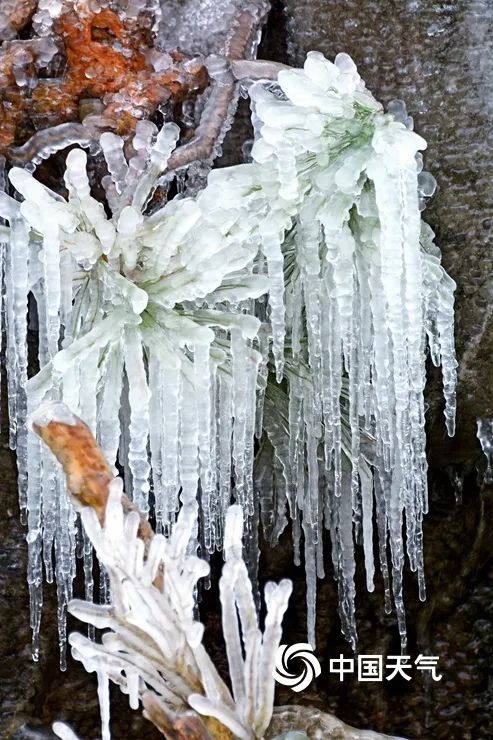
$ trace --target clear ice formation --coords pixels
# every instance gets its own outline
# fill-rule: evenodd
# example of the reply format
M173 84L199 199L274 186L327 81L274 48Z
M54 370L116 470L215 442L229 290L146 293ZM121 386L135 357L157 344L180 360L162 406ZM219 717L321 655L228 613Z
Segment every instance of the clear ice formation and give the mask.
M260 629L251 584L242 554L243 512L239 505L230 506L225 513L224 545L225 560L219 584L222 613L222 622L232 690L223 681L202 643L204 627L196 618L196 594L198 581L208 575L209 565L189 552L194 540L198 508L196 500L190 500L181 508L176 525L170 537L157 535L152 539L146 556L144 542L138 538L139 515L134 511L125 517L121 503L122 479L116 478L111 484L105 518L105 527L101 527L94 510L85 507L81 514L84 528L109 576L112 602L103 606L74 599L69 606L70 613L98 629L106 629L99 644L79 633L72 633L69 638L74 657L82 662L87 671L96 673L98 678L103 740L110 739L109 681L113 681L129 698L130 707L136 710L149 693L168 710L179 713L192 709L199 715L216 718L241 740L252 740L263 737L272 717L275 683L273 676L277 651L282 635L282 621L292 589L291 582L267 583L264 592L266 611L264 631ZM155 587L155 578L163 566L166 574L162 587ZM59 737L67 737L66 728Z
M487 465L483 477L483 483L489 485L493 482L493 468L492 464L493 458L493 419L489 418L477 419L477 436L487 461Z
M402 577L406 553L424 599L422 519L427 510L424 389L426 356L442 367L447 431L454 433L456 368L453 332L453 281L443 270L431 228L421 221L420 210L435 185L422 170L423 139L411 130L412 122L398 101L387 114L366 89L350 57L340 53L333 63L312 51L303 68L281 71L277 82L257 82L249 88L255 134L250 163L211 172L206 187L194 197L178 196L150 214L145 210L177 143L178 127L166 123L159 132L150 121L139 122L130 158L125 157L122 139L109 132L100 137L109 172L103 182L111 215L91 195L83 150L73 149L67 157L65 179L68 201L47 189L24 169L12 168L9 178L23 202L1 193L0 213L11 229L2 229L11 445L17 448L21 507L28 519L29 571L35 656L41 615L43 567L48 581L56 580L59 595L60 643L65 644L65 607L71 597L76 563L76 519L56 463L25 426L26 415L44 401L61 399L90 425L110 462L124 466L126 489L144 513L154 510L158 532L171 532L180 504L200 500L200 543L207 553L222 548L225 514L232 498L243 507L251 532L256 525L258 500L265 532L273 544L291 517L296 560L303 548L307 580L308 640L315 644L316 580L324 575L323 528L330 529L334 570L339 582L342 628L355 647L355 545L363 544L368 590L373 590L375 533L388 610L394 601L403 648L406 640ZM27 301L31 293L37 306L40 373L27 380ZM90 551L85 547L85 571L90 578ZM255 435L259 441L254 477ZM254 536L251 557L259 558Z
M157 33L157 41L162 49L178 48L183 49L189 54L200 54L206 56L212 54L223 54L228 51L225 47L225 41L229 36L239 14L246 12L254 16L258 15L263 16L269 12L270 6L266 0L223 0L219 3L215 0L206 0L201 2L199 14L194 0L164 0L161 4L162 8ZM260 38L260 29L258 34Z

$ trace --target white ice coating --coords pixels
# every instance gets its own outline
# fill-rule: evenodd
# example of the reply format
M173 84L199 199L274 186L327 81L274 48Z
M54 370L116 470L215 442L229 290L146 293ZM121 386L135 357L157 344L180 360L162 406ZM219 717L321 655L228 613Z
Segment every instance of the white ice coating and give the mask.
M271 299L271 312L286 311L285 377L290 381L288 395L283 402L281 388L275 399L268 383L263 426L273 448L270 477L262 473L261 504L269 512L277 512L268 527L278 536L285 513L276 503L285 490L295 524L294 541L298 546L300 520L304 534L310 642L314 637L315 576L323 573L322 527L331 531L333 563L339 580L342 630L353 645L357 644L354 616L354 546L363 543L368 589L373 589L373 511L377 519L382 573L387 589L390 554L393 594L403 648L406 641L402 578L406 550L412 570L417 570L421 595L424 599L422 520L427 508L427 491L423 395L427 339L434 364L442 364L447 431L454 433L456 370L453 330L453 282L443 271L431 228L421 222L422 199L434 191L433 179L421 172L420 152L427 144L414 133L402 103L394 114L386 114L366 90L350 58L341 53L332 65L319 53L309 53L304 69L280 71L278 87L256 84L250 89L256 138L252 151L249 195L251 211L262 214L262 195L252 184L260 180L266 198L275 199L275 211L289 215L289 224L278 248L284 259L285 308ZM264 236L260 220L259 235L264 251L272 262L273 242ZM228 187L246 182L246 169L229 178ZM273 334L281 318L272 317Z
M50 401L43 404L30 414L27 420L28 429L32 430L33 426L45 427L52 422L64 424L72 426L78 423L78 419L71 411L65 403L58 401Z
M121 479L115 479L111 485L103 528L92 510L86 508L82 513L83 525L109 575L112 596L110 604L99 605L74 599L69 606L70 613L96 628L106 628L100 642L94 642L78 632L69 637L74 657L82 662L87 670L97 672L103 738L109 738L109 712L108 681L114 681L129 698L130 705L137 709L145 692L151 691L164 708L176 712L195 710L200 715L216 717L238 738L249 740L263 737L272 717L275 684L273 672L282 632L282 621L292 589L291 582L267 583L265 589L266 613L264 631L260 630L251 584L242 554L244 518L240 505L229 506L225 514L225 561L219 585L224 633L232 691L222 679L202 643L203 625L195 618L197 582L209 573L209 564L189 553L194 546L197 511L195 500L182 507L175 527L169 539L157 534L152 540L145 556L144 545L137 535L139 516L134 512L125 517L121 504ZM64 725L56 730L59 737L73 737ZM156 577L162 568L166 574L161 586L156 583Z
M421 199L431 193L431 182L421 172L423 140L411 130L408 115L385 113L366 89L349 57L339 54L333 65L318 53L309 53L304 69L280 71L278 84L259 82L250 87L255 135L251 163L212 171L205 188L195 197L177 197L149 215L146 210L179 134L175 124L138 123L130 162L125 159L122 142L113 134L104 134L100 143L110 171L104 182L112 217L90 193L84 151L75 149L68 155L65 179L68 202L44 187L29 173L14 167L9 178L24 199L21 205L7 195L0 200L0 216L10 224L10 247L5 250L7 345L12 444L18 443L22 506L28 510L31 596L35 634L39 626L43 564L51 579L51 547L55 545L62 606L69 596L75 565L74 516L56 465L25 430L26 413L47 400L63 400L92 427L111 465L124 465L128 492L145 512L155 511L158 532L171 532L181 502L201 501L200 543L210 552L222 548L225 513L233 495L255 527L255 497L260 498L262 520L269 540L275 542L287 522L286 508L292 518L296 562L303 547L306 570L309 641L314 645L316 580L324 575L323 528L331 530L333 564L339 582L343 633L356 646L354 569L356 545L363 545L368 589L374 585L372 518L376 518L380 562L388 609L392 591L403 646L406 638L401 576L406 554L424 596L422 519L427 510L427 492L423 397L427 345L433 363L442 366L447 431L454 432L456 368L453 332L453 281L444 273L431 229L420 220ZM30 290L38 304L41 371L26 383L26 305ZM253 483L254 433L261 439L255 487ZM63 605L60 612L60 635L65 631Z
M231 500L231 471L225 459L234 455L238 484L237 497L253 508L253 435L258 354L251 346L260 322L239 310L238 301L260 296L266 289L265 277L252 273L257 243L237 241L231 229L231 213L211 217L199 198L174 200L148 218L142 213L177 139L177 126L168 124L155 136L145 136L145 125L138 126L136 149L144 155L137 166L122 160L123 152L115 137L106 135L103 146L113 184L114 217L108 218L101 203L92 198L86 171L86 153L76 148L67 155L65 178L68 202L48 190L26 171L14 167L9 177L24 198L21 205L4 194L1 214L10 224L11 249L6 250L7 317L12 439L18 450L22 503L28 508L31 592L35 646L38 640L43 562L48 581L60 576L60 642L65 643L65 610L75 569L74 513L56 463L33 435L27 436L26 413L32 411L31 422L44 425L51 420L71 420L60 412L62 401L89 424L113 467L119 458L127 473L127 490L143 513L150 512L149 487L159 529L169 533L175 522L180 492L184 501L195 500L199 484L206 513L204 539L208 551L221 547L225 512ZM38 304L41 371L27 383L26 319L27 297L31 288ZM245 387L232 403L233 355L244 377ZM85 542L83 549L87 596L92 592L91 553ZM236 419L234 436L225 437L226 427L233 429L233 415ZM57 556L54 574L52 564L52 546Z

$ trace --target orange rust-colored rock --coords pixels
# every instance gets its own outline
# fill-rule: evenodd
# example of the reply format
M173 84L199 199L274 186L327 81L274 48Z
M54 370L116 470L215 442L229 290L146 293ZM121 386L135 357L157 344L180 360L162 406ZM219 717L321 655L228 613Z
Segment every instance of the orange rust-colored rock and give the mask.
M145 18L129 19L108 8L95 12L88 3L66 3L66 8L54 24L54 35L64 59L63 76L36 79L36 73L30 77L34 84L18 86L13 72L15 53L7 51L0 54L0 152L8 154L8 147L22 145L35 131L70 121L80 121L80 102L89 99L101 100L101 116L107 126L122 134L131 132L139 119L149 117L160 104L170 101L174 104L195 95L206 87L208 80L207 72L201 61L187 59L178 52L172 52L167 59L161 55L162 67L154 68L149 53L152 49L148 23Z
M78 6L77 10L72 7L55 22L55 31L63 41L67 63L67 71L63 84L75 96L100 97L121 90L129 79L146 68L145 57L141 50L144 40L139 33L131 33L129 28L125 26L118 14L108 9L103 9L97 14L85 11Z

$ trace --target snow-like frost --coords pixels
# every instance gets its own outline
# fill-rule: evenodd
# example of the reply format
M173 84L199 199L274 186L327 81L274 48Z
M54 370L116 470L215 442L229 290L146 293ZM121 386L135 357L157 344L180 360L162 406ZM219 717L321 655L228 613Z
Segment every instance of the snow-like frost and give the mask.
M265 587L266 614L264 632L260 630L247 569L242 556L243 513L239 504L229 507L226 514L224 539L225 561L219 586L223 613L223 628L233 693L220 677L202 643L203 626L195 617L197 582L209 573L209 565L190 553L197 517L197 502L183 504L171 537L156 535L151 541L146 555L144 544L137 536L139 517L137 512L124 516L121 504L122 479L115 479L111 485L105 516L105 525L101 526L94 512L86 507L81 514L83 525L109 577L112 597L111 603L103 606L76 600L69 604L70 613L98 629L106 629L98 643L79 633L70 634L73 656L98 675L103 738L110 738L109 725L108 681L114 681L128 697L132 708L137 709L144 694L151 690L169 710L182 712L190 708L207 717L215 717L233 732L234 736L246 740L263 737L272 716L275 683L273 676L276 654L281 638L281 625L291 591L291 583L285 580L278 584L270 583ZM57 727L59 737L72 737L66 727ZM165 574L161 586L155 581L162 568Z

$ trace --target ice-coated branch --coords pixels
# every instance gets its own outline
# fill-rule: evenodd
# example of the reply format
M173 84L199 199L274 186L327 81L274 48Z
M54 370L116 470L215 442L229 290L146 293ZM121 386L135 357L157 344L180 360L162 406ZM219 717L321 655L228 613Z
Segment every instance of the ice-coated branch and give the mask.
M169 171L179 170L198 160L206 160L212 157L216 148L221 145L224 136L223 131L226 122L232 114L232 108L235 104L237 82L251 80L276 80L280 71L287 69L287 65L280 64L269 61L227 58L221 57L211 57L206 61L211 81L211 88L202 113L200 122L191 141L178 148L169 160Z
M280 71L289 69L288 65L270 61L258 59L253 60L243 59L231 61L230 66L232 72L235 79L239 81L244 80L276 80Z
M19 165L31 163L40 164L42 160L47 159L55 153L75 144L86 147L97 142L96 134L83 124L75 123L65 123L38 131L26 142L21 146L8 148L8 159L12 164Z
M67 487L75 507L79 511L85 506L93 509L102 525L104 525L104 519L111 483L114 477L111 469L88 426L79 418L62 402L46 402L29 416L28 425L45 443L60 463L67 478ZM138 512L137 507L123 494L121 500L125 513L135 512L139 514L138 535L148 548L153 535L151 527L146 518Z
M267 4L261 3L258 7L242 11L235 18L227 40L224 57L210 57L207 63L211 84L198 127L191 141L176 150L170 158L168 165L169 171L179 170L198 160L208 160L213 158L215 150L220 147L227 130L227 123L234 113L237 97L237 79L235 72L234 63L242 60L246 60L252 55L258 44L258 34L268 10Z
M103 740L109 739L109 712L108 681L113 680L129 698L130 706L136 710L142 700L147 716L169 737L206 739L237 737L247 740L263 737L272 716L274 693L273 673L283 617L291 591L291 582L266 585L267 614L264 634L260 631L250 583L242 556L243 514L239 505L228 508L225 526L225 563L220 585L224 628L233 694L221 678L202 645L203 626L195 617L197 581L208 573L208 565L189 552L196 524L197 504L191 501L183 505L175 527L169 538L153 534L148 524L143 533L140 515L122 493L122 481L111 477L111 473L87 426L62 403L44 405L31 418L31 424L63 465L86 532L109 576L111 603L103 606L73 599L68 606L72 614L97 628L107 629L99 644L80 634L72 634L69 639L75 657L98 674Z

